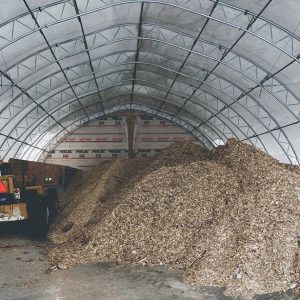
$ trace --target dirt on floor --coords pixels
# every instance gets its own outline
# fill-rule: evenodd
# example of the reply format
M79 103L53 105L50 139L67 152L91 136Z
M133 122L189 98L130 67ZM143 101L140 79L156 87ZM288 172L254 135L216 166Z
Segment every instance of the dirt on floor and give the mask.
M300 283L299 247L300 239L300 179L298 167L287 167L254 147L235 140L229 140L226 145L209 151L191 143L177 143L170 146L155 158L144 160L117 160L106 162L91 171L78 174L75 180L62 197L63 212L52 230L51 236L54 246L48 255L54 268L65 268L69 266L84 263L113 260L119 262L146 265L168 265L184 271L185 280L196 285L225 286L227 294L234 295L275 292L298 288Z

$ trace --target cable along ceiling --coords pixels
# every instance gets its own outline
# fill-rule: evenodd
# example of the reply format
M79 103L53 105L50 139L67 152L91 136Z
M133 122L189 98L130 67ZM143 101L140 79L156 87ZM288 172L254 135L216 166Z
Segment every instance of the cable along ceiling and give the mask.
M0 157L6 160L12 157L31 160L44 160L61 139L89 120L119 111L138 110L165 118L183 127L195 136L203 146L210 149L216 146L216 141L236 138L254 145L284 162L299 164L300 150L299 124L300 102L299 84L300 32L299 23L300 3L296 0L281 1L277 0L251 1L234 0L142 1L126 0L122 1L76 0L63 1L27 0L2 0L1 4L0 31Z

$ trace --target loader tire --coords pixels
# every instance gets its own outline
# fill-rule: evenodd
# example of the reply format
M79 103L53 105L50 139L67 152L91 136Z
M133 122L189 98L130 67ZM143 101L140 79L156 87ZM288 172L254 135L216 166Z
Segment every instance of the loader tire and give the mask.
M46 237L49 229L50 221L50 210L45 197L44 197L40 195L36 194L26 201L28 209L29 218L28 220L29 230L29 234L33 236L38 238L42 238Z
M51 225L54 221L54 220L58 213L59 209L59 205L57 191L56 189L49 189L48 191L47 204L49 208L49 221Z

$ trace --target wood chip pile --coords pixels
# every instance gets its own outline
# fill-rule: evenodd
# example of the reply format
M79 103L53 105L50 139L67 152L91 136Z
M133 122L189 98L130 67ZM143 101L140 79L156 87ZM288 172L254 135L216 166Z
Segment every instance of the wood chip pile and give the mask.
M137 160L117 159L104 161L99 165L90 171L77 173L74 177L74 179L65 192L61 195L59 200L61 208L61 212L57 220L52 229L51 237L57 243L62 243L68 241L73 241L75 236L79 237L80 241L88 239L88 232L90 227L103 219L104 215L109 214L122 197L116 196L120 193L130 189L135 178L139 175L139 171L145 168L148 164L148 160Z
M52 233L51 237L55 245L49 254L50 261L58 268L64 268L75 264L111 260L145 265L166 264L184 271L185 278L190 283L198 285L211 285L226 286L228 294L234 295L271 292L285 290L299 286L300 270L299 260L300 226L300 176L261 151L235 140L229 140L226 145L211 151L207 151L198 146L188 143L173 144L154 159L146 161L120 161L108 162L85 175L78 194L76 185L65 194L65 208Z

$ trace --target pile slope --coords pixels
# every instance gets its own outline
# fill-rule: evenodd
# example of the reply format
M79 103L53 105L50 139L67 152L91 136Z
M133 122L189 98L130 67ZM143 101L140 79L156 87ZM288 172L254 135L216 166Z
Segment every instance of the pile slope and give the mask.
M53 264L63 267L75 264L108 260L114 260L124 263L136 263L148 265L166 264L182 270L187 281L194 284L226 286L228 293L233 295L255 293L265 293L286 290L299 284L299 246L300 208L299 201L300 179L297 172L291 171L269 156L253 147L234 140L229 140L226 145L211 151L207 151L198 146L188 143L173 144L154 159L143 163L143 167L136 171L131 179L121 186L116 194L112 193L107 197L106 206L98 202L97 192L90 199L93 215L86 214L81 217L85 222L84 230L73 221L75 225L66 232L65 227L70 217L61 218L52 234L52 239L56 245L49 254ZM123 179L122 166L117 170L108 165L107 172L116 172ZM102 174L97 185L109 187ZM71 208L78 209L76 202L70 203Z
M104 161L101 164L89 171L77 173L72 182L60 197L59 201L61 206L61 212L51 230L51 239L57 244L62 244L66 242L70 248L79 241L81 245L82 243L89 239L89 229L100 220L116 206L122 197L118 194L131 188L132 183L139 174L139 172L148 166L150 160L138 160L116 159Z

